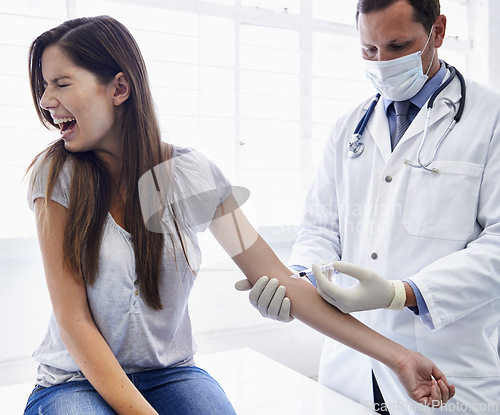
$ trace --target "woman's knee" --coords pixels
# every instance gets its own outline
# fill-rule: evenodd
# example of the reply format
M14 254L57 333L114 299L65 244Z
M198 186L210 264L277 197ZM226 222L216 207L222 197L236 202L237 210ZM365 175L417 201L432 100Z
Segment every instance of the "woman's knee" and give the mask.
M205 371L195 367L179 369L166 374L162 381L148 391L143 391L144 396L158 412L160 414L181 413L187 415L197 415L201 413L205 415L234 415L235 412L233 407L225 393L218 383Z
M29 398L25 411L25 415L82 415L86 414L105 415L115 415L116 413L105 401L93 387L87 381L74 381L65 384L39 389L35 388L32 394Z

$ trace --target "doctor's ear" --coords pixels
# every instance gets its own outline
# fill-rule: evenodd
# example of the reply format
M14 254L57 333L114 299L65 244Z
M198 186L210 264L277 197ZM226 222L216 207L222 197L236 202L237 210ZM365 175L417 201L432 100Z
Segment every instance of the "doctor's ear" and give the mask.
M130 86L128 80L126 76L123 72L118 72L115 76L112 82L112 85L114 89L113 98L113 103L115 106L119 106L129 98L130 92Z
M435 35L434 42L434 46L435 48L439 48L443 43L445 37L446 29L446 25L447 21L446 16L442 15L439 15L436 19L434 23L433 30Z

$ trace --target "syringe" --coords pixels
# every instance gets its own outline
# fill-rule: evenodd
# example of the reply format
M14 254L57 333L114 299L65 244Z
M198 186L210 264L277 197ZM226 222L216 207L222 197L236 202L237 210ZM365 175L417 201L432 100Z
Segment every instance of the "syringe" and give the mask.
M315 281L314 274L311 268L308 268L301 271L297 271L297 274L292 275L291 277L293 278L297 278L306 277L312 281ZM326 274L329 271L336 271L334 267L333 266L333 262L330 263L321 265L318 265L322 273ZM310 278L312 275L312 279Z

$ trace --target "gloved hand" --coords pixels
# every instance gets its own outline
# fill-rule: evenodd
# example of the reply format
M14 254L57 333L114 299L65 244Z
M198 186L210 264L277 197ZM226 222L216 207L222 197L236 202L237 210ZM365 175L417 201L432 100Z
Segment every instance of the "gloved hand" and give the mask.
M356 286L349 288L341 288L329 281L327 277L322 273L317 265L313 264L312 269L317 282L318 292L325 300L345 313L383 308L388 308L394 310L403 310L406 299L406 294L403 282L398 280L387 280L374 272L356 265L340 261L334 262L334 268L338 271L356 278L359 282Z
M247 279L236 282L235 287L237 290L242 291L250 290L249 298L252 305L260 312L262 316L283 322L289 322L295 319L290 314L291 304L289 298L285 297L286 291L285 287L279 285L279 281L276 279L270 279L266 276L262 276L253 287Z

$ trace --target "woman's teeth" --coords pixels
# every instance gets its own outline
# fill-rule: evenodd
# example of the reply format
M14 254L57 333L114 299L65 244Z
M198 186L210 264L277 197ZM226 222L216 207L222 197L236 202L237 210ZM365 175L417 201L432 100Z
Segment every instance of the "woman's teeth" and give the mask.
M61 118L54 118L54 123L60 126L61 130L61 134L67 132L76 120L74 117L63 117Z
M73 117L65 117L63 118L54 118L54 123L57 124L61 124L65 122L75 121L76 119Z

